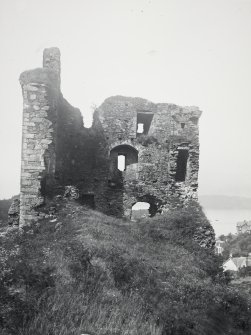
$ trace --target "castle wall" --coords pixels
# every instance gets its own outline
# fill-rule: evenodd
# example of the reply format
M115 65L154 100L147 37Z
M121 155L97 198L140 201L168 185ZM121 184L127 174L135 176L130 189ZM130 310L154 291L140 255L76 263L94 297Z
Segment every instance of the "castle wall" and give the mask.
M152 213L181 205L192 199L197 199L199 157L198 122L201 112L195 107L181 107L171 104L155 104L140 98L129 98L117 96L107 99L96 112L93 126L97 133L102 137L97 154L100 160L99 167L96 171L97 184L95 194L98 208L108 214L130 217L132 205L139 201L149 202ZM127 145L128 151L138 151L138 162L127 166L125 171L119 171L114 162L114 153L123 154L123 150ZM177 180L177 163L182 153L187 154L187 162L183 163L186 170L184 181ZM146 132L141 134L137 133L137 124L145 121ZM125 156L130 157L129 152Z
M58 185L57 193L59 194L63 192L64 186L70 185L74 185L83 193L92 193L92 188L93 177L91 174L93 170L95 161L95 144L93 140L92 131L83 127L83 118L79 110L79 109L73 107L62 97L60 98L58 109L57 132L56 165L55 177Z
M164 210L186 204L189 200L197 198L199 159L199 139L198 122L201 112L197 107L182 107L172 104L156 104L140 98L131 98L119 96L109 98L95 111L93 125L90 129L84 128L82 115L78 109L73 107L64 99L60 89L60 52L56 47L44 50L43 68L27 71L20 76L24 102L23 109L23 128L20 215L21 224L28 224L38 219L39 207L49 198L55 195L64 193L65 186L73 185L77 187L80 193L79 201L107 214L122 217L131 217L131 207L137 202L150 202L149 214L153 215ZM118 156L123 156L125 161L125 171L118 170Z
M44 202L44 195L50 193L54 183L54 177L56 158L55 150L56 146L56 129L57 109L59 92L58 77L51 69L35 69L37 70L27 71L22 74L20 79L23 95L23 126L21 176L20 204L20 224L26 224L37 219L35 208L39 207Z
M83 123L83 118L79 110L70 105L63 97L60 88L60 51L56 48L44 49L43 60L43 68L27 71L21 74L20 81L22 87L23 99L23 125L21 183L20 212L20 224L27 224L38 220L38 209L47 199L57 194L63 194L66 185L73 185L77 186L82 194L92 194L93 190L93 176L91 174L95 160L95 141L93 141L92 131L84 128Z

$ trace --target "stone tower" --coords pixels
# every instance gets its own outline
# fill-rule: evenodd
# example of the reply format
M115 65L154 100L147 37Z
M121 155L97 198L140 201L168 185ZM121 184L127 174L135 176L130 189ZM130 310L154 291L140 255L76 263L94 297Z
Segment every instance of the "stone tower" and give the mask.
M131 98L116 96L107 99L98 109L95 114L93 127L100 138L97 152L97 156L100 162L96 169L97 188L95 192L95 202L100 203L105 201L106 211L115 215L130 217L132 206L137 202L148 202L150 206L150 216L163 210L181 205L192 199L197 199L199 155L198 121L202 111L195 107L180 107L176 105L163 103L156 104L140 98Z
M196 107L181 107L173 104L159 103L155 104L143 99L118 96L108 98L95 112L92 128L85 128L80 111L72 106L64 99L60 90L60 52L56 47L44 50L43 67L22 73L20 79L23 95L23 124L20 220L22 226L38 220L39 208L54 195L63 193L65 186L72 185L76 186L80 193L79 202L90 206L110 215L130 217L132 206L137 202L142 201L150 203L149 213L153 215L163 210L183 205L192 199L197 199L199 159L199 139L198 122L202 112Z
M20 202L20 223L22 225L33 220L36 215L35 209L44 203L44 193L49 192L54 182L56 151L56 142L57 111L60 89L60 53L58 48L44 49L44 67L22 73L20 77L20 81L23 95L23 122L22 145L21 179ZM46 178L47 185L43 184Z

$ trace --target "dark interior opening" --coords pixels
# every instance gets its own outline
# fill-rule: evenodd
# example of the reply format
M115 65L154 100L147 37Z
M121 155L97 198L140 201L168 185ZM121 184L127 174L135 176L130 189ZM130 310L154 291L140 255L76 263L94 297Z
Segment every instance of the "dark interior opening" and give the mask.
M149 209L149 215L150 217L154 217L158 211L158 207L155 203L151 203Z
M181 128L184 129L185 127L185 123L181 123Z
M79 203L80 201L81 205L84 205L92 209L95 209L95 203L94 194L81 194L79 198Z
M153 113L145 112L138 112L137 114L137 135L146 134L144 135L148 134L153 117ZM143 124L143 131L138 131L138 129L141 129L141 127L138 127L139 124Z
M187 149L179 149L178 152L177 160L176 173L175 180L178 181L185 181L187 169L187 164L188 156L189 154Z

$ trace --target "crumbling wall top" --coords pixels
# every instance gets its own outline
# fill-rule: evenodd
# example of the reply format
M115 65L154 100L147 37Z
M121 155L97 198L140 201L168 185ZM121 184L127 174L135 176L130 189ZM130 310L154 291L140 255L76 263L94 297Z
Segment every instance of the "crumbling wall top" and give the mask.
M29 70L25 71L21 74L19 79L22 86L28 84L34 83L39 84L43 84L46 86L53 88L59 88L59 78L57 74L54 70L47 68L36 68L38 69Z
M19 79L22 86L23 85L32 83L43 84L49 86L56 89L60 89L60 73L61 69L60 58L60 50L55 47L51 48L44 49L43 58L43 68L38 68L30 70L25 71L21 74Z
M46 68L54 70L58 75L60 78L61 69L60 56L60 50L56 47L51 47L53 48L48 48L44 49L43 56L43 67Z

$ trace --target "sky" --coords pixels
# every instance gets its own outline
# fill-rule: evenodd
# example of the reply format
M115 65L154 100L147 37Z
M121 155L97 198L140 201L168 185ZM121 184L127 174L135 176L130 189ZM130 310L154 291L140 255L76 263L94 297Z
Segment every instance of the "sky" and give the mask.
M115 95L136 96L156 102L174 103L183 106L198 106L203 112L200 121L200 155L199 194L219 194L251 197L251 34L251 0L70 0L0 0L0 39L1 43L0 62L1 69L0 84L0 199L7 198L19 193L21 154L22 101L21 87L18 80L20 73L26 70L42 66L42 53L44 48L55 46L60 47L62 71L61 78L63 96L74 106L81 109L86 127L91 125L93 107L100 105L107 97Z

